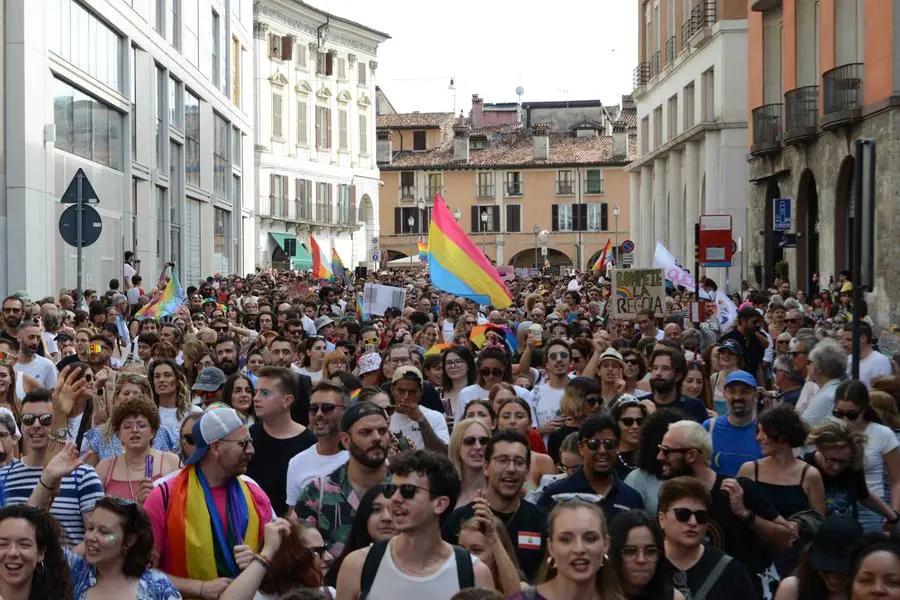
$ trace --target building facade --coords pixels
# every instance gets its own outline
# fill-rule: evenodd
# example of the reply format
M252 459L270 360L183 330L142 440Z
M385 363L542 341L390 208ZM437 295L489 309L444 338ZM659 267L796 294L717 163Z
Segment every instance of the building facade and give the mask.
M810 291L823 286L852 264L854 141L863 138L875 139L877 149L875 188L875 290L867 296L871 317L884 326L894 323L900 311L900 249L896 243L898 204L896 192L900 168L900 111L900 2L893 0L785 0L776 2L759 0L752 2L749 18L749 92L751 121L749 173L751 200L751 251L761 283L770 284L776 273L786 274L798 289ZM790 231L796 234L796 247L781 248L774 228L773 199L790 199L793 217Z
M254 35L256 86L256 143L255 147L256 187L255 240L258 265L310 269L309 239L312 234L330 257L329 247L335 249L346 267L375 264L371 251L377 243L380 178L375 158L375 136L377 47L389 36L295 0L265 0L254 4Z
M747 62L747 0L639 0L640 62L634 75L639 140L636 160L626 169L630 172L631 235L636 244L638 265L651 265L656 241L661 242L681 261L692 267L694 252L694 225L702 214L726 214L732 217L733 239L746 238L747 206L746 178L747 84L742 74ZM729 280L735 290L741 278L742 253L735 257ZM709 276L723 282L726 273L709 272Z
M609 239L616 246L627 239L629 228L628 178L622 167L634 156L634 110L626 96L624 107L603 105L598 101L485 104L476 93L469 117L455 118L452 113L413 113L378 116L378 159L383 185L381 200L381 243L391 259L415 255L417 239L426 240L434 198L439 193L474 242L497 264L521 267L550 266L589 268ZM545 229L551 236L546 244L539 242L537 234Z
M250 0L128 0L4 0L2 9L5 111L2 118L5 178L0 190L0 242L8 256L0 266L0 294L25 290L33 297L57 293L61 287L76 287L76 249L62 242L57 223L65 207L59 201L79 167L83 169L97 195L102 231L97 242L83 250L84 287L105 289L111 278L122 278L122 252L133 249L140 260L145 288L153 287L164 262L175 261L185 286L216 272L253 270L252 247L242 243L242 228L248 227L253 187L253 170L243 168L252 151L253 94L249 93L252 9Z

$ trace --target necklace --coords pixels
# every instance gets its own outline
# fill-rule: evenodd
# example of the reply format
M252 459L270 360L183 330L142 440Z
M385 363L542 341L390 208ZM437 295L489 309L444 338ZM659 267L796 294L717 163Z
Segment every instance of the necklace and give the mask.
M621 463L626 467L631 470L634 470L638 468L636 464L632 464L627 461L623 456L622 452L618 453L618 458ZM631 451L627 451L630 452L636 452L633 450Z
M131 477L132 471L136 471L140 472L144 466L142 465L136 468L128 461L126 456L124 461L126 465L126 477L129 489L131 500L137 502L136 494L133 488L133 481Z

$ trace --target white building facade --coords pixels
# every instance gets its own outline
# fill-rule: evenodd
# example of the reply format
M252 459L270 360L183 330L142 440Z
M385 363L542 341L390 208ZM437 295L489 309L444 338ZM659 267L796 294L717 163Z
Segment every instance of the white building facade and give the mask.
M0 189L0 243L8 255L0 265L0 294L24 290L33 298L76 287L76 248L63 243L58 231L58 220L66 206L59 201L78 168L83 169L98 196L103 231L96 243L84 249L84 287L105 290L110 278L122 279L122 252L133 249L140 260L144 289L153 287L164 262L175 261L185 287L211 274L253 270L253 252L250 218L253 194L252 143L253 94L248 85L252 66L252 6L250 0L2 0L4 109L2 120L4 158Z
M258 265L302 270L310 268L309 240L312 235L329 258L334 248L345 267L374 266L373 249L377 246L379 177L375 153L375 80L378 45L389 37L385 34L295 0L264 0L254 5L255 94L256 98L254 162L256 171L255 239Z
M630 172L631 233L636 244L635 265L651 266L656 241L663 243L684 266L693 270L694 254L694 225L702 214L727 214L732 216L733 239L746 238L747 208L747 80L743 70L747 65L747 18L726 18L716 14L717 2L684 2L680 0L641 0L641 14L643 23L641 56L645 59L636 70L634 98L637 105L638 139L638 158L625 169ZM735 254L729 280L731 290L739 288L743 255ZM722 285L726 279L724 270L708 269L708 275Z

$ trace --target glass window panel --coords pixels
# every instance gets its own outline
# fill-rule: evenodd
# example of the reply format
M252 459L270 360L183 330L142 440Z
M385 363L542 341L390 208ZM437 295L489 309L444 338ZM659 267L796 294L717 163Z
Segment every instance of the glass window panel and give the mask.
M237 167L241 167L241 159L242 151L241 153L242 135L240 129L234 128L232 135L232 146L231 157L233 165Z
M108 112L109 128L109 161L108 166L121 171L123 164L123 115L114 110L110 109Z
M87 158L91 158L91 120L92 100L85 94L75 89L73 96L74 100L74 153Z
M54 82L54 121L56 129L56 148L69 152L73 152L74 148L74 118L73 91L72 87L57 79Z
M108 149L109 145L108 130L108 119L106 106L97 100L92 100L92 152L91 157L94 161L107 164L108 160Z

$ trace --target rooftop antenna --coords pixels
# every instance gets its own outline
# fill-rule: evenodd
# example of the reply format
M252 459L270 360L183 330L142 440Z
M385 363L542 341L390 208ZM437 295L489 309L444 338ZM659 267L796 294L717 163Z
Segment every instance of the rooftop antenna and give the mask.
M453 99L453 114L456 115L456 94L455 77L451 77L450 82L448 88L452 93Z
M518 97L517 112L517 124L520 128L522 125L522 97L524 93L524 89L521 85L515 88L515 92Z

